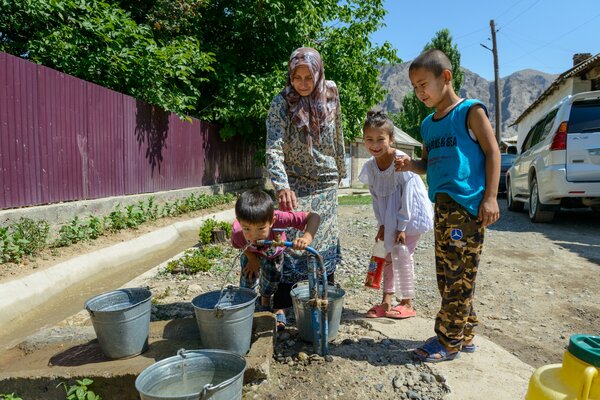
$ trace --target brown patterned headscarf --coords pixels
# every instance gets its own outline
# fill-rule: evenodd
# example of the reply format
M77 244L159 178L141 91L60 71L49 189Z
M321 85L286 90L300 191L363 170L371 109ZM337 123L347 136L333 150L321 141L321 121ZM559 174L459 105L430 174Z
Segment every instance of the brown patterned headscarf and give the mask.
M334 119L337 105L337 88L334 81L325 81L323 63L320 55L314 48L302 47L295 50L291 55L288 64L288 79L282 94L288 105L288 113L294 126L304 133L308 147L312 152L312 144L320 142L321 129L328 123ZM300 96L293 87L291 80L296 68L303 65L307 66L312 75L314 83L313 92L307 96Z

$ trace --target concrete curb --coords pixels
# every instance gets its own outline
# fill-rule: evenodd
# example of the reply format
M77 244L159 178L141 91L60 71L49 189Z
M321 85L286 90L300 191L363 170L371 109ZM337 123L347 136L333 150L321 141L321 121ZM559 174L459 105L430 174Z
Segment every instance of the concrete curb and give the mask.
M479 400L483 399L504 400L523 399L527 390L529 379L534 370L531 366L523 362L503 348L482 335L476 335L475 343L478 347L477 351L471 354L463 353L456 360L434 364L428 364L433 372L444 377L451 391L444 399L453 400ZM417 346L434 334L434 321L429 319L415 317L396 323L391 323L384 318L380 319L373 319L368 322L372 328L389 337L398 338L406 342L409 349Z
M178 240L182 239L183 234L199 228L204 221L211 218L221 221L233 221L235 212L231 209L214 214L176 223L144 235L133 240L115 245L85 254L23 278L0 284L0 326L5 326L65 290L83 282L101 273L106 273L107 268L127 268L127 264L147 253L167 248Z

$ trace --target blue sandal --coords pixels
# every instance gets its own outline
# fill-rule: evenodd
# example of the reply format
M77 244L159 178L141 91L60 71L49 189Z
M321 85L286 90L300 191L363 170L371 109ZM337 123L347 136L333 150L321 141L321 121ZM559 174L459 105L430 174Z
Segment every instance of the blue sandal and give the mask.
M435 338L424 343L421 347L416 349L426 353L427 353L427 356L423 356L413 350L414 355L419 361L433 363L454 360L460 356L460 352L449 353L445 347L440 343L439 339ZM436 353L440 355L440 357L435 357Z
M277 313L275 314L276 320L276 327L277 331L281 331L285 329L286 327L287 321L285 313Z
M473 353L477 350L477 346L475 344L471 344L469 345L463 345L461 349L462 352L469 353Z

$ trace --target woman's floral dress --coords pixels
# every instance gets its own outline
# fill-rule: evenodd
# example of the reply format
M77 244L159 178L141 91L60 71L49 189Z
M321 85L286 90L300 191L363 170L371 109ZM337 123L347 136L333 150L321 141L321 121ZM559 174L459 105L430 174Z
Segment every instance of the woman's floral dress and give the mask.
M320 215L321 223L311 246L323 256L327 274L333 273L341 258L337 220L337 192L339 181L346 176L344 160L344 142L341 124L341 111L338 97L335 118L322 129L319 143L314 143L311 154L306 142L305 135L292 125L288 117L287 104L282 95L277 95L272 102L266 121L267 133L266 155L268 172L276 191L288 188L295 192L298 200L297 210L314 212ZM307 257L302 253L290 251L285 253L283 269L282 283L294 283L307 279ZM293 228L286 233L289 240L294 240L299 232Z

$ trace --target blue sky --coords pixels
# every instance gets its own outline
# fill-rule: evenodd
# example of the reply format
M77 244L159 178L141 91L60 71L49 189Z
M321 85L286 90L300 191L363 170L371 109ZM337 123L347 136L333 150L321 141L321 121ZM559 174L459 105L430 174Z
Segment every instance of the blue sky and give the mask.
M387 40L397 49L398 55L405 62L415 58L440 29L448 28L461 54L461 65L489 80L494 79L493 59L492 52L482 47L481 42L492 49L490 20L494 19L497 31L497 43L499 58L499 74L501 78L521 69L533 69L549 73L559 74L572 67L572 54L577 53L600 53L600 0L523 0L487 1L457 0L453 1L427 0L414 1L398 0L384 0L385 7L388 12L385 19L386 26L372 36L373 43L381 43Z

